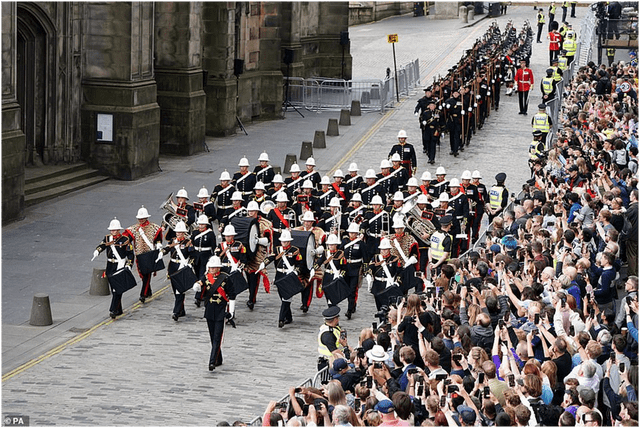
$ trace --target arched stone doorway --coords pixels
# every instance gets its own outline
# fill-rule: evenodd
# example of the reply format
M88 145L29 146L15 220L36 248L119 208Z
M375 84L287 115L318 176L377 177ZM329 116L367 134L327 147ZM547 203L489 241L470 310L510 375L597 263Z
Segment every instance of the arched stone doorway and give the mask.
M50 72L51 66L50 62L52 46L50 42L53 28L46 14L33 3L18 3L17 12L17 99L21 107L22 119L22 129L25 135L25 165L38 166L48 162L48 140L51 136L51 116L50 96L53 92L48 89L53 82Z

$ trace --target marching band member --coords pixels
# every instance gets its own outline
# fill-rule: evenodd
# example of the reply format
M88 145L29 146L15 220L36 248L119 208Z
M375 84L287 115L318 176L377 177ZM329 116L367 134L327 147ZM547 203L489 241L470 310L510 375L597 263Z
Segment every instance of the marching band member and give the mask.
M321 178L320 173L315 170L316 163L313 157L309 157L305 163L306 170L300 174L301 178L311 181L311 182L316 190L320 188L320 184Z
M182 219L188 227L195 222L195 211L192 205L188 204L187 201L189 200L187 191L183 188L177 192L176 197L175 211L178 216L182 218ZM175 236L175 231L169 229L166 234L165 239L170 242Z
M328 176L324 176L320 182L321 189L317 192L318 206L318 211L315 212L317 216L321 216L325 212L330 210L329 203L336 194L336 193L331 184L330 180Z
M312 232L317 246L323 245L326 239L326 235L325 231L315 225L315 219L312 211L306 211L302 218L302 225L295 228L293 230ZM301 278L302 282L305 287L301 294L301 305L300 309L305 313L307 313L313 296L313 288L314 282L318 282L320 284L322 281L322 272L320 271L312 272L309 278ZM319 253L323 250L321 247Z
M331 185L336 194L336 196L340 198L343 212L346 208L350 199L350 195L344 182L344 175L342 170L338 169L334 172L333 177L334 181Z
M348 168L348 175L345 179L345 184L347 193L349 197L349 201L351 200L354 194L359 192L363 180L362 176L358 174L358 167L356 163L351 163Z
M346 282L336 281L340 278L344 278L346 266L346 260L343 251L337 248L340 244L340 240L336 234L330 234L326 242L328 248L323 250L319 257L315 260L314 269L316 272L321 271L323 272L321 279L322 283L322 287L329 306L337 306L341 301L339 298L331 299L327 291L328 286L330 291L334 287L346 287ZM338 291L337 294L343 294Z
M453 222L452 233L454 237L454 243L453 256L457 257L468 248L467 236L464 232L469 219L469 203L466 194L461 191L460 183L457 178L453 178L449 185L449 198L448 205L451 209L451 213L453 218Z
M270 289L270 284L268 279L263 270L257 270L260 265L272 251L273 236L272 223L260 215L259 206L257 202L253 201L247 205L248 217L257 218L259 222L259 238L266 238L266 241L259 239L254 257L248 259L245 269L247 275L247 279L249 287L249 300L245 303L249 309L253 310L255 306L260 277L262 277L266 292L269 293Z
M244 264L246 263L247 251L244 245L240 242L235 240L236 232L234 226L230 224L225 227L223 233L224 241L219 244L214 253L220 258L222 265L221 269L230 276L229 281L234 290L235 296L248 287L248 284L243 275ZM235 297L229 300L229 311L232 315L231 320L235 315Z
M367 262L370 258L367 254L364 240L357 223L351 223L347 229L348 237L343 240L341 246L346 262L346 269L345 280L349 286L348 307L346 318L351 319L352 314L356 312L359 284L361 275Z
M185 223L180 220L174 228L175 235L170 244L161 249L164 255L170 253L170 262L167 271L171 284L175 299L172 317L174 321L178 321L178 318L186 315L184 307L184 300L185 296L183 290L184 284L180 283L180 278L173 275L181 269L190 267L190 256L193 249L190 239L187 238L188 230Z
M199 200L197 203L194 203L194 208L197 219L203 214L207 216L209 220L209 225L213 230L213 223L217 216L215 205L210 200L210 195L207 189L203 186L200 190L197 196Z
M392 246L391 255L397 257L399 261L399 265L403 270L402 275L403 279L402 282L406 293L411 285L414 285L416 293L422 291L422 281L417 279L415 275L416 270L415 267L418 262L419 254L419 247L414 237L410 234L405 233L405 225L401 217L396 217L392 226L395 232L389 239Z
M210 197L210 200L215 202L217 209L217 218L219 223L222 221L223 217L229 213L232 207L231 198L232 194L235 192L235 188L231 183L231 178L229 173L226 170L221 173L219 180L221 184L216 185Z
M287 207L287 204L289 200L286 193L282 192L278 194L276 201L277 206L268 212L267 219L273 224L273 245L279 245L281 233L285 230L296 226L296 214L292 209Z
M411 175L407 170L401 163L402 160L399 152L394 152L390 159L391 163L391 171L395 178L398 190L404 190L407 183Z
M341 237L347 219L347 215L341 212L342 207L339 198L333 197L329 203L329 211L324 212L318 222L318 227L322 228L327 234L335 234Z
M385 235L390 233L390 218L388 212L384 211L382 198L377 194L372 200L373 209L368 211L364 215L364 220L360 227L366 231L367 253L370 254L376 254L380 243L380 239Z
M242 217L246 215L246 211L244 198L241 191L235 191L230 198L232 203L231 208L227 210L227 214L223 217L220 223L219 230L222 231L230 222L233 217L237 216Z
M193 246L193 264L194 272L198 278L202 277L206 272L206 265L209 260L214 254L214 250L217 246L216 235L210 227L209 218L204 214L199 217L197 222L198 228L196 231L192 232L191 238L191 242ZM203 296L201 295L204 293L196 293L194 304L198 307L200 307Z
M397 257L391 255L392 246L388 238L383 238L379 246L379 253L375 254L368 265L369 270L366 273L365 278L368 283L368 289L374 295L377 311L383 306L388 305L388 297L389 293L384 293L388 288L390 292L396 291L396 296L403 294L398 286L397 281L398 277L402 270L400 263Z
M256 178L254 174L248 170L250 165L246 156L240 159L238 166L240 167L240 170L234 174L233 179L233 185L235 186L236 190L240 192L244 201L247 202L252 194L256 183Z
M256 182L263 182L265 189L269 188L272 184L275 173L271 165L269 165L269 158L267 153L263 152L259 157L259 165L255 167L253 173L255 174Z

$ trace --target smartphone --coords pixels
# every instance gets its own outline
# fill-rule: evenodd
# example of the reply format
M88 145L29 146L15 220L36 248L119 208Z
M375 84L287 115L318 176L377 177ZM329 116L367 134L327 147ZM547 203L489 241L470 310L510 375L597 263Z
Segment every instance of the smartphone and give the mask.
M566 308L566 299L562 298L564 299L561 299L561 308Z
M571 325L569 329L569 335L571 336L575 336L575 329L573 325Z
M452 359L458 363L460 363L463 357L463 355L461 354L453 354Z
M509 374L508 377L508 384L510 388L514 388L515 386L515 376L513 374Z
M614 363L616 359L615 356L615 352L611 351L613 352L610 352L609 358L612 363Z
M342 330L340 334L341 339L345 339L347 338L347 334L346 330Z
M589 316L593 319L595 316L595 310L594 308L590 308L589 312Z
M505 326L505 321L502 319L499 320L499 325L500 329L504 328Z
M625 364L621 362L620 364L619 362L619 371L620 373L624 373L625 371Z
M478 381L479 383L483 383L485 379L485 374L484 372L480 372L478 375Z
M538 313L537 312L534 316L534 323L535 325L539 325L540 321L540 314Z
M452 337L456 334L455 333L456 327L454 326L450 326L449 331L449 336Z
M416 389L416 396L422 396L424 392L424 383L418 383Z
M355 398L354 403L354 407L357 413L359 413L361 410L361 400L359 398Z
M377 326L377 322L372 322L372 329L374 334L377 334L378 332Z
M408 370L408 374L410 375L413 375L417 373L417 368L411 368Z
M446 395L442 395L440 398L440 408L444 408L446 404Z
M373 385L373 380L371 375L368 375L366 379L366 384L367 388L371 389Z
M294 392L296 393L300 393L302 392L302 388L301 387L297 387Z
M489 399L490 397L490 387L486 386L483 389L483 395L485 399Z
M457 385L448 385L447 389L447 393L451 394L451 393L460 391Z
M504 317L504 321L505 323L509 322L510 318L510 312L508 311L506 311Z

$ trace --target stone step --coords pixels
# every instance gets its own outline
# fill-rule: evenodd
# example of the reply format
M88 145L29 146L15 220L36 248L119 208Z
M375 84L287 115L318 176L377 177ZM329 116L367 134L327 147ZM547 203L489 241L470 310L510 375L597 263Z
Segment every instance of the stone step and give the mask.
M110 177L99 175L97 173L92 172L90 177L84 177L81 179L76 179L71 181L67 181L63 184L43 190L39 189L37 192L28 194L25 190L25 206L31 206L44 201L48 200L97 184L110 179Z
M85 162L69 165L49 166L49 165L42 167L28 168L25 172L25 186L44 180L48 180L60 176L89 169L89 165Z
M54 175L50 174L41 177L36 181L31 181L29 184L25 183L25 196L52 189L95 177L99 175L99 170L91 169L87 168L75 168L71 170L65 170L67 173Z

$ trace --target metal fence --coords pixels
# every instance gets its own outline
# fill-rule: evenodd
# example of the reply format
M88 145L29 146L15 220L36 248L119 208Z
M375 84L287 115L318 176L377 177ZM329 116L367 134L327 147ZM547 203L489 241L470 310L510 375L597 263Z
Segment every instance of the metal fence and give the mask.
M383 79L365 79L351 80L320 78L307 78L293 77L285 78L285 96L292 105L312 111L325 110L339 110L351 107L351 103L355 100L360 101L361 109L368 111L378 111L383 112L394 105L397 95L409 95L410 91L419 86L420 82L419 60L415 59L398 69L398 88L396 93L396 83L395 76L391 74Z
M593 55L594 46L597 46L597 40L596 29L598 20L593 10L589 9L585 18L583 18L578 35L576 56L574 62L578 61L578 67L586 65L591 59Z

